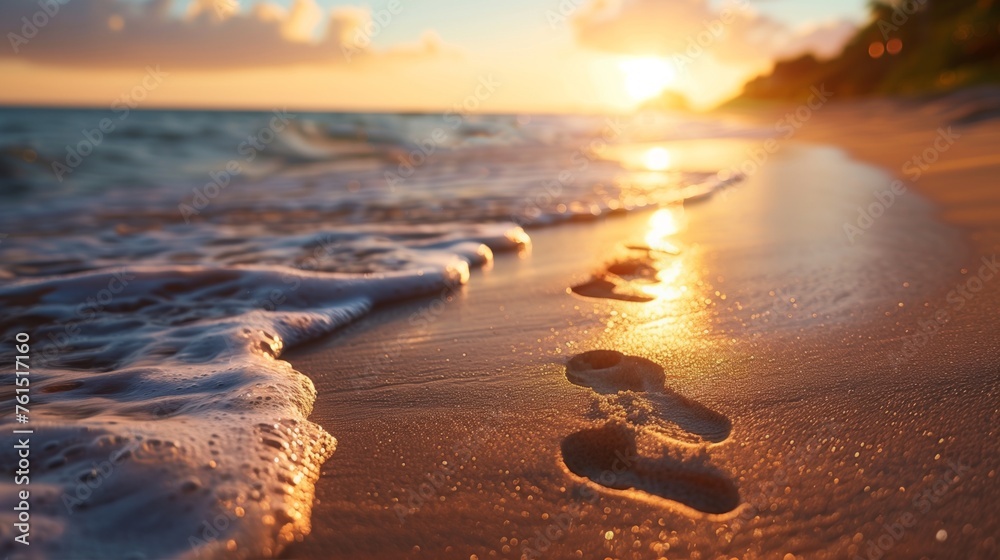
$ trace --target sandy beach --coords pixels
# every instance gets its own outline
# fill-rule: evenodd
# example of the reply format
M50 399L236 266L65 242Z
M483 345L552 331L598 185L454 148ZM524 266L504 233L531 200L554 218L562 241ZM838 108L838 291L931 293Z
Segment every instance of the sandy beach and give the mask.
M489 270L474 271L467 287L382 311L320 343L285 356L316 383L318 397L312 419L336 436L339 445L317 483L311 534L285 554L290 558L815 558L993 558L997 553L998 518L975 513L996 510L998 345L995 323L1000 293L994 284L1000 200L996 184L1000 133L990 124L957 124L933 102L916 106L884 101L823 106L737 185L705 201L664 210L534 230L530 253L499 254ZM665 145L682 165L710 157L736 168L757 154L767 138ZM577 295L569 289L604 275L609 267L630 272L613 292L652 296L643 302ZM916 156L924 167L916 177L904 165ZM887 198L895 177L904 180L905 189ZM662 251L627 249L664 242Z

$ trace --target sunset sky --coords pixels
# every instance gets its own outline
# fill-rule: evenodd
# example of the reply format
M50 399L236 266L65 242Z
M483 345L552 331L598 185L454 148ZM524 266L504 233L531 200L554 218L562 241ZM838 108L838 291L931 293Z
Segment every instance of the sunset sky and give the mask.
M506 0L502 2L459 0L377 0L364 4L327 0L143 0L41 0L63 2L52 17L43 13L37 0L0 3L0 16L6 40L0 51L0 103L108 107L124 96L138 107L292 108L326 110L445 110L464 103L480 112L560 112L631 109L667 89L681 92L702 109L734 95L745 80L767 70L774 59L809 51L831 56L867 15L866 0ZM148 68L159 69L160 80L148 80ZM26 26L22 17L44 24Z

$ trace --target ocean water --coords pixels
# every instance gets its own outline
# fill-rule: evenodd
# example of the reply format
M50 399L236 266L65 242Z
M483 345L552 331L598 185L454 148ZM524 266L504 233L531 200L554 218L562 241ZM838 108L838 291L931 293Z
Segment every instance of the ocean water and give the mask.
M739 182L740 175L709 166L677 165L659 145L667 141L757 134L740 124L654 114L617 117L423 115L294 113L2 109L0 115L0 321L7 360L17 332L30 336L32 457L32 524L40 536L30 552L40 557L92 557L269 556L308 532L314 485L323 462L336 452L336 438L308 420L316 394L311 381L279 358L283 349L327 334L390 302L437 293L468 281L470 268L489 265L495 252L528 250L531 229L705 197ZM17 486L2 482L4 536L10 537ZM3 446L14 445L12 412L5 410ZM3 394L14 397L14 374L3 372ZM4 454L4 469L15 470L14 457Z

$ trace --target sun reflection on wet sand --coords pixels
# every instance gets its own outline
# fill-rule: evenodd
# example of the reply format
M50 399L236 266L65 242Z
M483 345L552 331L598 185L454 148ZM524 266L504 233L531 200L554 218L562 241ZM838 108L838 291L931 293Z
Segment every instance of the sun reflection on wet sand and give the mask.
M667 239L679 233L685 225L686 219L684 208L682 204L676 204L657 210L651 217L649 221L649 231L645 237L646 244L653 250L671 253L678 253L679 249Z
M655 298L655 301L672 301L677 299L684 295L687 290L687 286L681 285L679 281L684 271L681 259L676 259L671 262L664 268L658 271L656 277L657 282L641 287L643 292Z
M604 157L619 164L623 171L621 181L631 187L632 196L660 206L642 221L637 221L622 236L618 251L605 258L602 268L587 281L572 287L572 292L584 297L612 300L614 307L597 344L601 346L649 358L678 359L691 363L711 364L720 359L717 346L729 339L713 336L715 321L727 295L714 285L723 280L709 273L706 265L715 258L703 252L704 245L687 242L694 231L689 229L687 204L712 196L741 182L724 182L716 170L735 167L746 155L749 144L745 141L707 139L679 142L635 143L623 144L608 150ZM688 185L678 181L682 173L705 176L703 182Z
M641 231L634 232L636 241L623 244L621 253L608 260L603 277L621 293L632 291L643 296L643 300L616 302L599 345L636 355L653 357L696 348L701 350L711 343L710 337L702 336L708 331L711 310L710 287L704 277L697 247L685 247L678 240L687 224L684 208L679 204L662 208L650 214Z
M685 210L682 203L662 208L654 212L648 220L648 229L644 237L645 243L648 248L646 258L651 266L656 272L652 282L642 286L640 290L656 299L649 303L654 307L661 307L682 297L689 290L686 285L685 262L687 258L671 239L683 230L686 224Z

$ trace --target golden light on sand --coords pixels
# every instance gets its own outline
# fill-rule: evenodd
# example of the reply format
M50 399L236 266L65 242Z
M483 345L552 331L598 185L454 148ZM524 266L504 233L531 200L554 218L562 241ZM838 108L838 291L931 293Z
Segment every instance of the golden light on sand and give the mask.
M640 307L620 310L614 328L608 328L603 344L627 353L647 353L651 350L705 348L711 344L711 340L700 335L712 327L706 323L706 314L700 312L705 306L703 270L697 251L679 249L676 245L678 235L683 233L688 224L682 203L660 208L649 216L636 230L644 243L636 243L637 247L646 246L644 253L632 252L629 258L639 260L654 273L646 271L641 278L630 282L638 295L651 298Z
M670 242L670 238L684 229L685 218L683 205L679 204L657 210L649 219L649 229L645 237L645 242L651 249L668 254L678 253L678 249ZM663 262L656 276L657 283L642 287L642 290L655 298L667 301L673 300L683 295L684 288L677 283L683 272L682 260L678 258L671 258L668 264Z
M646 236L645 240L648 245L655 249L659 249L667 240L667 238L681 231L684 218L684 211L683 206L678 204L673 206L662 208L656 211L651 217L649 222L650 228Z
M676 78L676 72L670 63L665 59L654 57L642 57L623 60L618 64L623 75L625 90L631 101L637 102L645 101L662 93Z
M667 169L671 166L672 158L670 152L666 149L662 147L656 147L648 149L643 157L643 163L648 170L655 171L662 171Z
M642 291L658 300L668 302L682 297L688 288L678 281L684 271L682 261L679 259L671 262L659 271L656 277L657 283L644 286L641 289Z

